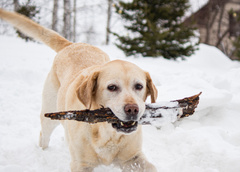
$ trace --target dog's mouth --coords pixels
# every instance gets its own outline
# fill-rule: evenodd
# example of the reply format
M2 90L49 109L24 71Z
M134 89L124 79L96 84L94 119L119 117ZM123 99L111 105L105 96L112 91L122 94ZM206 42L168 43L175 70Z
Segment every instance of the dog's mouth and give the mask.
M136 121L129 121L127 122L119 121L116 123L112 123L112 127L118 131L116 132L122 132L128 134L133 132L137 130L138 122Z

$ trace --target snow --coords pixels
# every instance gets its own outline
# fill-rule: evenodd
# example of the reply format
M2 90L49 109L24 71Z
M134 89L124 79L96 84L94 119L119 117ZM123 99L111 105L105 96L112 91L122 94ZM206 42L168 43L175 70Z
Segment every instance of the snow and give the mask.
M165 102L167 101L164 102L163 101L156 103L152 103L146 104L147 107L152 108L166 107L171 108L175 107L179 107L179 103L177 101L173 101Z
M143 124L145 123L150 124L155 127L160 128L171 123L173 123L177 121L179 114L181 117L182 113L182 109L181 108L177 109L178 108L171 109L172 108L168 109L159 109L152 111L150 110L146 110L144 113L144 118L142 118L139 120L139 124ZM153 118L154 117L156 118Z
M167 101L179 99L197 94L202 91L200 98L200 103L195 114L187 118L184 118L174 124L168 124L158 129L152 126L143 126L143 150L147 158L151 162L157 167L158 171L171 172L179 171L180 172L239 172L240 170L240 95L240 63L231 61L216 48L202 44L200 44L199 50L185 61L172 61L159 58L125 58L123 53L114 46L101 46L99 47L110 55L111 59L120 59L129 61L134 63L150 73L159 92L158 101ZM55 53L49 48L41 44L35 43L26 43L19 39L0 35L0 110L0 172L65 172L70 171L70 157L67 146L64 139L64 133L61 125L54 131L50 143L50 147L44 151L38 147L38 139L40 128L40 121L39 117L41 106L41 93L44 81L53 61ZM101 166L94 170L96 172L119 172L120 170L112 166L109 167ZM146 102L150 103L149 98Z
M190 7L189 12L188 11L186 15L188 16L193 13L200 9L201 8L206 4L207 4L209 0L189 0Z
M155 127L160 128L163 126L176 122L183 113L183 108L180 108L180 107L179 103L175 101L175 102L170 101L168 102L157 102L159 103L146 104L146 109L143 115L140 119L138 123L141 124L149 124ZM163 107L167 107L167 109L165 108Z

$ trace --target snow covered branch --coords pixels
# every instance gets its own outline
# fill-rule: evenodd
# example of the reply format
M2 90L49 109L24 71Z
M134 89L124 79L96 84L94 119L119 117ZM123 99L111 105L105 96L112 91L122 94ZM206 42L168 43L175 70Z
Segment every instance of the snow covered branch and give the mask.
M151 125L158 126L162 123L168 122L172 122L172 123L176 121L180 118L186 117L193 114L199 102L199 96L201 95L201 91L199 94L181 99L168 102L163 102L151 104L146 104L146 109L143 115L139 121L138 122L139 124L146 125ZM91 110L67 111L51 113L47 113L46 112L45 117L51 118L53 120L75 120L83 122L92 123L105 122L112 123L121 122L114 114L111 110L110 108L99 108L101 109Z

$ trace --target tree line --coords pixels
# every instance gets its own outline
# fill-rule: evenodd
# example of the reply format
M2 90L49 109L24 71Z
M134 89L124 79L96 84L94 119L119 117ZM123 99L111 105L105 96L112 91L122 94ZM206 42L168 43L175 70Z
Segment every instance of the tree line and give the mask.
M106 18L110 21L110 18L106 15L110 16L110 12L112 13L112 11L107 11L108 5L108 0L94 0L90 1L80 0L44 0L40 1L26 0L2 0L0 3L0 7L11 11L15 11L23 14L30 18L36 22L57 32L69 40L75 42L83 42L99 44L108 44L109 42L103 41L108 33L106 28L107 24ZM0 34L13 34L9 26L3 22L0 22ZM101 34L101 42L94 42L95 38L94 37L98 34L98 38L100 32L96 31L100 29L103 34L105 35ZM102 15L105 19L100 21L101 27L96 26L97 21L97 17ZM23 38L27 40L31 40L28 38ZM110 27L110 22L107 22L109 23L108 27ZM19 35L20 37L23 35Z
M1 6L1 7L19 12L38 22L41 21L45 22L48 21L48 27L56 31L69 40L75 42L84 42L81 37L85 37L85 42L91 43L99 38L101 33L102 40L101 44L110 44L112 38L118 47L124 51L127 56L135 55L136 56L140 54L145 57L157 57L161 56L168 59L175 59L179 57L184 58L191 55L197 48L198 42L191 40L196 37L195 33L196 29L190 25L187 26L183 24L183 20L185 13L190 7L188 0L134 0L130 1L122 0L93 0L89 2L85 0L43 0L42 3L31 0L27 0L19 2L19 0L14 0L10 3L11 1L3 0ZM21 33L17 33L22 37L24 37ZM119 27L124 29L119 31ZM84 32L79 32L79 30L84 30ZM28 40L30 39L25 37L24 39ZM87 27L87 29L81 29Z

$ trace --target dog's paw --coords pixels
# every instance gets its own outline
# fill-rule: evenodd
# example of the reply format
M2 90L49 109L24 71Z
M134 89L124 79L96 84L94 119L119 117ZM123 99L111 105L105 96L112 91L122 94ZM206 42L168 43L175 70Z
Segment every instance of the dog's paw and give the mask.
M49 144L49 142L50 140L45 138L42 134L42 132L40 132L39 141L39 145L43 150L47 148Z

